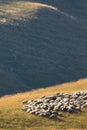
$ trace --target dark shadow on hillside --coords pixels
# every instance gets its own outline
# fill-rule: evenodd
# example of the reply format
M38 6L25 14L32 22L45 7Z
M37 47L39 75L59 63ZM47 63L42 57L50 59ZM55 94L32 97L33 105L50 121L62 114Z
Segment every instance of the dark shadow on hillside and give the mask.
M2 95L16 93L18 92L22 92L34 89L41 87L45 87L57 84L71 81L75 81L75 80L87 77L87 32L81 25L82 21L76 21L69 18L53 10L45 8L38 11L36 15L38 19L34 19L27 22L19 22L21 23L17 26L5 25L0 25L0 96Z

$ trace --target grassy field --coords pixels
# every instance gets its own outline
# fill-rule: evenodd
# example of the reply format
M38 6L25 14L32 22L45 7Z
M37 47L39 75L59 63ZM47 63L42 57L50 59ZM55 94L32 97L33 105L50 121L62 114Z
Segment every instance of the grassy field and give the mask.
M35 99L39 98L44 95L51 95L56 93L57 92L66 92L70 93L75 91L86 90L87 90L87 79L83 79L75 82L67 83L61 85L57 85L52 87L44 88L24 93L20 93L15 95L5 96L0 98L0 130L84 130L82 129L87 130L87 108L84 108L82 111L82 112L72 114L66 113L62 113L62 117L61 115L58 120L52 120L42 117L40 117L28 114L25 112L21 110L22 105L23 107L22 101L25 99Z

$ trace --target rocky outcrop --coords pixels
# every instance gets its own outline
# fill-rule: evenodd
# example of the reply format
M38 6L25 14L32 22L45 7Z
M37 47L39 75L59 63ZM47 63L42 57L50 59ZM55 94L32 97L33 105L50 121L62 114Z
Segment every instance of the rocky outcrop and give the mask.
M75 92L71 94L65 93L56 93L55 95L51 96L44 96L39 99L35 100L24 100L23 102L24 106L22 107L22 111L23 110L31 114L33 114L45 117L52 118L57 118L59 114L59 111L62 111L71 113L79 111L81 111L82 108L87 107L87 91L82 91L78 92Z

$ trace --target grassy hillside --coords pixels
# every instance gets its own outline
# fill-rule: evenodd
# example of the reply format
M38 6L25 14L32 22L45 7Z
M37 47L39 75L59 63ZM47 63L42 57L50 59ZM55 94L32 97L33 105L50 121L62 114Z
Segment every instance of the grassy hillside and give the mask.
M87 90L87 79L83 79L75 82L66 83L61 85L57 85L52 87L44 88L24 93L20 93L15 95L5 96L1 98L0 99L0 130L19 130L17 129L24 130L58 130L65 129L69 130L78 129L78 130L82 129L86 130L87 128L87 108L84 108L81 113L77 113L71 114L67 113L63 113L63 116L59 117L59 119L57 120L50 120L46 118L36 116L28 114L25 112L21 110L22 105L22 101L25 99L35 99L39 98L44 95L51 95L56 93L57 92L66 92L70 93L75 91L86 90Z

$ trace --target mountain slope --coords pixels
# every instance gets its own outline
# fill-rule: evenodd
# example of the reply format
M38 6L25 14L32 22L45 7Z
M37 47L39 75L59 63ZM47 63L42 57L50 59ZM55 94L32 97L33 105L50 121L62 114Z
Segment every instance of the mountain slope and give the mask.
M45 0L27 1L26 2L22 1L18 1L12 2L9 0L4 2L0 0L0 28L0 96L2 95L19 92L25 91L40 87L44 87L57 84L75 80L87 77L87 35L86 22L87 18L86 11L86 6L81 0L75 2L60 0L49 1ZM79 11L82 12L83 13L79 13Z

